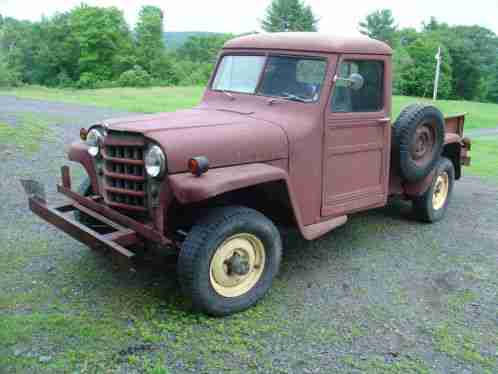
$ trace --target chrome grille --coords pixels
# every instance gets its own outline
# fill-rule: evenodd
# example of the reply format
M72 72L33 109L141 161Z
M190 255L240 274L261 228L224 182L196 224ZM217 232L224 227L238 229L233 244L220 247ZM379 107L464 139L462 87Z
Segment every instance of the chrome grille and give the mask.
M104 164L104 180L105 200L108 205L117 208L143 212L147 211L147 183L145 174L144 159L144 145L142 140L128 136L113 135L108 134L105 141L103 154Z

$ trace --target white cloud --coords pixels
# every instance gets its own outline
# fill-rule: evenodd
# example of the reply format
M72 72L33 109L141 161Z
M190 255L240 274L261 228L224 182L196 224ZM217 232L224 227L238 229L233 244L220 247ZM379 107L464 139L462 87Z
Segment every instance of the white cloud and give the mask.
M320 31L345 35L353 35L358 33L358 23L371 11L382 8L388 8L392 10L395 18L401 27L419 27L422 22L434 15L438 20L453 24L478 24L489 28L498 34L498 2L494 0L476 0L469 2L450 0L421 0L410 2L395 0L356 0L344 1L322 0L307 0L320 19ZM141 6L147 4L160 6L165 13L165 29L173 31L212 31L240 33L259 29L259 21L271 0L214 0L208 1L180 0L86 0L88 4L103 6L116 6L124 11L129 24L134 24ZM80 0L0 0L0 14L23 19L37 20L43 15L49 16L58 11L66 11L79 4Z

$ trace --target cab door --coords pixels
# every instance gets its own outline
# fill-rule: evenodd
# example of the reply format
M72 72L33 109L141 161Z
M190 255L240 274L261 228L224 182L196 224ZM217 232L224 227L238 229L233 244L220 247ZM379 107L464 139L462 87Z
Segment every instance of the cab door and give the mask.
M384 205L387 201L390 142L391 66L388 56L368 55L342 55L338 63L328 106L325 115L324 153L323 157L322 216L336 216ZM363 82L360 89L349 80L353 73L361 75Z

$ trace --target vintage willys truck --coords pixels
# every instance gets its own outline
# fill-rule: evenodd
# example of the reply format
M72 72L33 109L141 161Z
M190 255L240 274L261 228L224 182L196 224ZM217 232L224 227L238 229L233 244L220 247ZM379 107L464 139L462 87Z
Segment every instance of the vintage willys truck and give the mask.
M31 188L29 204L33 212L90 247L105 249L129 259L152 247L177 252L179 282L195 308L213 315L225 315L245 309L257 302L269 288L279 268L282 252L281 236L275 225L294 223L305 239L314 240L346 222L349 214L386 205L389 196L399 196L412 201L416 216L424 221L433 222L442 218L450 201L454 182L462 176L461 167L469 163L470 141L463 137L464 114L444 118L440 111L431 105L416 104L406 107L391 125L391 85L392 73L391 50L386 44L367 38L339 38L313 33L276 33L241 37L226 42L200 105L192 109L104 121L81 130L81 140L70 145L69 159L82 164L89 176L79 189L72 189L68 166L62 167L62 183L57 190L70 199L70 203L59 207L48 207L43 196Z

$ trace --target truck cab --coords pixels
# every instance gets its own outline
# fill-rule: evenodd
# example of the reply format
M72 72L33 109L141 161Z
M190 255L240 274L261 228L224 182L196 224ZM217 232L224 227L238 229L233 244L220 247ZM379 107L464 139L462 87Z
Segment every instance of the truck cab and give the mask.
M178 254L179 284L192 299L194 308L215 315L225 315L246 309L263 297L278 271L283 249L278 225L294 224L305 239L315 239L346 223L349 214L386 205L390 195L412 200L417 215L421 220L433 222L443 218L450 200L454 181L461 176L461 166L469 163L470 141L463 137L464 114L445 118L433 105L413 104L404 109L395 122L391 122L392 76L391 48L384 43L367 38L341 38L315 33L273 33L245 36L228 41L223 48L200 104L196 108L174 112L108 120L81 130L81 140L72 144L68 159L82 164L89 177L77 190L72 188L68 167L62 167L62 183L57 189L71 200L67 205L49 207L35 182L26 183L31 209L41 217L92 248L102 248L130 260L152 246ZM109 228L98 231L103 224Z

